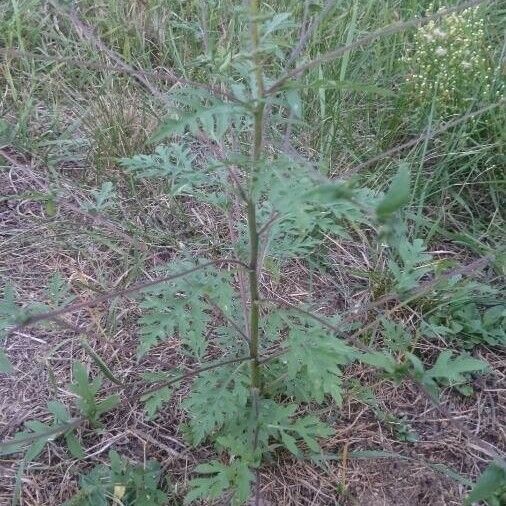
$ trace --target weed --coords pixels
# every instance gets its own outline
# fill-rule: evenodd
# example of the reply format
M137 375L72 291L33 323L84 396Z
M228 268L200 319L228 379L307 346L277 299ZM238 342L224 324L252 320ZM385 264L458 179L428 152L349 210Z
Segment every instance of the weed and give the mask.
M212 221L229 225L230 241L202 234L191 247L181 243L171 249L169 264L156 260L159 278L74 303L61 279L53 279L42 304L21 303L14 289L7 288L0 309L6 338L28 325L45 324L88 336L89 330L66 322L67 314L126 297L138 298L137 330L124 332L138 337L137 353L127 382L120 381L86 339L79 346L114 385L106 394L101 375L90 374L84 364L74 358L72 392L78 400L70 409L56 400L47 404L50 421L28 420L26 428L0 447L5 454L22 453L25 462L34 461L55 438L61 437L76 460L85 454L83 435L107 430L108 417L128 403L142 403L147 423L163 422L167 406L184 386L184 423L179 426L188 445L208 448L208 462L196 465L189 486L185 483L186 503L207 499L243 504L253 496L259 502L261 472L266 462L291 459L325 462L334 432L328 406L340 408L346 395L346 373L355 366L396 384L408 382L440 410L441 390L453 388L469 393L471 376L488 371L487 362L456 349L443 348L427 360L414 337L465 336L473 344L500 345L505 335L496 330L505 315L498 304L481 305L470 286L462 288L462 305L450 299L458 293L458 275L437 270L437 254L421 236L427 226L423 215L433 187L422 178L427 142L418 165L411 155L369 178L342 181L324 176L335 172L335 148L346 146L344 158L359 159L380 106L370 101L365 109L373 114L356 122L345 106L354 92L394 103L394 92L356 80L354 50L388 34L397 34L424 21L415 19L359 39L362 2L354 2L341 35L346 45L328 53L321 51L322 39L310 45L316 54L295 65L312 36L306 17L330 9L310 1L291 12L279 12L254 0L245 8L224 1L201 7L197 2L179 3L172 12L155 3L90 4L89 19L98 21L98 35L90 34L72 11L65 11L64 22L80 28L79 37L87 37L81 55L90 56L88 44L104 49L98 36L107 42L105 55L154 96L145 100L137 88L134 95L117 88L128 83L123 76L112 87L102 82L88 105L84 125L100 187L91 191L93 203L83 206L92 217L112 211L119 213L125 185L135 191L138 180L178 207L182 215L190 208L205 228L205 223L192 206L196 203L211 212ZM291 262L321 262L328 240L336 245L356 237L364 241L367 253L386 266L385 272L373 272L379 297L355 311L380 310L366 323L358 325L350 314L314 294L319 311L311 304L287 303L280 294L266 295L267 264L280 271ZM416 52L407 64L425 70L439 84L424 95L418 91L422 79L404 92L418 96L417 111L434 119L462 109L478 86L472 81L468 90L456 58L475 50L467 31L483 26L466 12L447 15L440 11L433 15L463 47L421 45L420 38L448 36L430 22L416 34ZM81 479L81 489L69 504L106 504L110 499L125 504L164 504L169 497L158 488L160 468L152 462L138 467L111 451L110 466L99 466ZM376 417L401 441L414 442L417 438L407 421L368 403ZM501 458L471 431L457 427L495 463L485 476L499 492L504 473ZM182 76L171 89L157 90L151 66L168 63L179 69ZM429 309L411 334L397 318L404 308L412 310L419 298ZM468 55L485 89L492 79L480 53L484 41L480 32L475 55ZM26 40L17 10L8 13L9 44ZM452 188L449 163L437 167L434 186ZM426 66L429 48L437 57L452 56L446 75L442 58L436 69ZM179 356L180 364L166 371L168 342ZM0 355L1 372L14 373L7 352ZM143 366L157 353L164 368L154 371ZM369 331L381 325L382 347L375 347ZM108 316L111 328L129 324L113 311ZM394 50L390 50L381 67L394 69ZM302 45L286 56L298 33ZM322 118L318 125L309 121L317 108ZM386 138L379 132L373 144L380 147ZM392 16L391 8L379 11L381 19ZM197 44L204 45L203 55L194 56ZM30 141L29 121L21 133ZM159 232L150 230L144 236L155 240ZM107 238L100 239L112 250L116 246ZM107 266L113 274L118 270L113 260ZM362 56L361 71L371 67ZM193 79L204 76L206 84L189 81ZM137 258L136 273L145 269ZM486 498L477 485L476 498ZM444 92L455 84L458 93ZM139 61L147 71L135 71ZM163 230L171 238L177 231ZM372 12L372 1L363 12ZM125 173L131 180L123 186Z
M415 36L413 53L405 60L412 73L405 78L407 98L419 106L418 112L424 114L423 108L430 106L435 107L437 116L444 117L467 110L471 102L477 99L476 92L481 94L480 98L482 102L493 101L503 96L503 87L499 82L499 89L493 89L495 71L491 57L492 46L487 44L484 28L485 20L479 6L446 16L440 23L430 22L418 30Z
M157 487L160 480L160 465L154 461L149 461L142 465L134 465L111 449L109 453L109 465L98 465L87 474L80 477L80 489L72 498L65 502L65 506L107 506L111 501L128 506L160 506L167 503L168 496Z

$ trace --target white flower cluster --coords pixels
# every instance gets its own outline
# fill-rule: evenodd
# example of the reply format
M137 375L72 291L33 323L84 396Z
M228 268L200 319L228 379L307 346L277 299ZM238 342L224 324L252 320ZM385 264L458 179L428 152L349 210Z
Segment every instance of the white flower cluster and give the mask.
M417 103L430 105L435 97L440 113L451 113L459 111L471 100L490 97L494 73L491 63L492 46L487 45L484 28L485 22L477 7L444 17L437 23L433 21L418 29L415 35L414 50L405 60L412 71L405 79L410 98ZM492 93L502 95L503 87Z

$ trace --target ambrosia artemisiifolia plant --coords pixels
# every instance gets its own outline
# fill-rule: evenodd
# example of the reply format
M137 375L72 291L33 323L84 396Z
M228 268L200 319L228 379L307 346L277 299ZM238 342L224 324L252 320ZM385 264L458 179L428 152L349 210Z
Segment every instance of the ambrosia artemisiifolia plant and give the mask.
M219 90L231 90L220 95L200 88L183 87L169 94L170 113L152 139L159 144L154 155L121 160L123 165L137 177L166 177L178 194L187 193L204 200L226 213L237 198L244 209L245 222L236 222L239 238L235 244L224 245L223 252L232 251L244 265L248 281L247 296L237 291L231 274L210 266L171 283L160 285L146 291L142 305L146 312L140 320L141 355L166 336L177 332L187 351L200 361L205 355L211 328L213 345L218 345L227 364L199 373L184 404L189 417L188 436L195 445L210 440L226 458L199 465L186 502L201 498L218 498L228 491L234 504L242 504L249 498L254 474L266 455L284 448L297 457L318 457L321 452L318 440L332 435L332 429L316 416L298 414L307 403L323 403L328 398L340 404L342 367L359 359L399 377L411 370L435 393L437 389L436 377L426 373L417 358L406 353L406 363L400 365L388 352L373 352L345 337L351 328L336 315L315 317L303 308L284 307L275 301L262 299L259 279L266 258L279 262L291 257L302 258L314 252L325 234L344 236L349 228L377 224L383 239L393 245L395 252L391 262L394 283L401 292L414 289L430 268L420 265L430 259L420 239L411 244L402 233L392 234L394 215L408 201L410 184L409 169L402 165L388 192L380 199L350 183L325 181L315 165L285 146L288 123L295 129L303 125L304 84L272 77L278 68L283 74L284 56L276 40L277 31L295 28L288 14L264 15L259 12L259 1L252 0L248 11L238 9L238 20L250 20L244 27L244 40L219 77ZM220 157L205 159L197 168L190 150L182 146L191 135L220 145ZM149 398L149 412L171 397L168 389ZM468 358L460 372L482 369L483 363ZM210 316L217 308L228 325L216 328ZM171 269L179 270L192 267L184 261L178 266L172 262ZM451 353L445 363L450 371Z
M296 78L315 62L289 69L279 32L298 29L289 13L271 14L260 12L258 0L251 0L248 7L237 8L233 15L241 29L236 51L216 68L214 86L182 84L164 96L167 113L153 137L153 153L121 160L121 165L137 179L154 178L167 186L167 191L176 198L187 195L213 206L216 212L236 216L233 235L237 240L221 245L220 258L191 259L184 255L167 265L162 280L147 283L121 293L140 293L139 356L143 356L169 336L178 336L185 352L201 365L190 374L178 371L143 374L147 387L138 398L143 401L149 419L171 398L173 386L191 377L191 389L183 404L189 418L184 431L192 444L213 443L220 458L197 466L185 502L226 497L234 504L244 504L250 496L256 471L268 456L285 450L296 457L322 458L320 442L334 433L331 427L317 416L308 413L310 407L327 402L341 404L343 368L356 361L371 365L395 380L410 376L436 400L439 386L465 383L466 373L483 370L487 364L475 359L443 351L431 369L426 369L418 357L408 351L409 346L386 345L400 340L396 327L382 319L386 334L384 349L371 349L356 338L357 325L327 308L325 315L312 313L308 307L286 304L280 299L263 297L260 282L266 264L279 265L291 258L304 259L316 251L326 235L345 237L361 227L377 231L379 247L388 244L390 285L400 297L412 295L426 275L433 273L431 258L421 240L408 241L398 212L410 198L410 175L408 166L401 165L386 194L378 196L350 181L331 182L322 176L317 161L309 160L290 146L291 134L305 127L303 109L305 89L312 85ZM39 454L46 442L59 435L71 436L75 456L82 450L71 430L86 420L97 426L100 416L120 402L116 396L97 402L100 379L89 381L85 369L78 363L74 387L82 417L72 419L66 410L51 427L28 426L33 432L22 432L2 450L8 454L31 448L30 459ZM71 311L57 306L19 310L9 289L0 308L5 328L14 316L19 325L38 322ZM90 355L107 378L115 378L102 360ZM209 148L203 157L192 148L196 143ZM206 360L210 343L216 358ZM10 368L5 356L0 356L5 372ZM32 450L40 432L42 443Z

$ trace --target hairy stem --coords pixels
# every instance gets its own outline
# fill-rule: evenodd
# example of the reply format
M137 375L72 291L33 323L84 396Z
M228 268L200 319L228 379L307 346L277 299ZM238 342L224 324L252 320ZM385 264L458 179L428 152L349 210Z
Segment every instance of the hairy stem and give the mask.
M251 159L252 163L248 198L247 203L247 214L250 248L249 277L250 305L250 327L249 331L250 343L249 342L251 361L251 379L252 387L257 393L261 391L262 382L259 359L259 302L260 298L258 284L259 231L257 226L256 207L252 191L258 164L263 148L264 96L264 87L261 63L259 52L259 39L258 22L259 0L250 0L250 31L256 86L256 106L253 114L254 122L254 128Z
M249 346L252 359L251 372L251 378L252 388L261 389L261 381L260 368L258 360L259 350L259 302L258 277L258 245L259 241L257 228L255 203L251 199L248 203L248 224L250 243L250 268L249 272L250 310L250 339Z

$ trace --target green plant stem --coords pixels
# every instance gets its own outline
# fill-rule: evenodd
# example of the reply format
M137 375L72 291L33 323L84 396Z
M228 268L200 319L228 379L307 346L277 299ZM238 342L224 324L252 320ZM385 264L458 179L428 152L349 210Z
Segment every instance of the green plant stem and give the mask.
M258 359L259 355L259 304L258 275L258 245L259 241L256 220L256 211L255 204L251 198L248 202L248 225L250 241L250 265L249 276L250 306L250 338L249 347L252 360L251 367L251 380L252 388L260 390L261 386L261 380L260 367Z
M250 33L254 66L254 69L256 81L257 101L262 101L265 94L262 71L262 64L259 52L260 40L258 26L258 22L259 6L260 0L250 0Z
M251 385L255 395L261 392L262 385L261 370L259 360L259 311L260 303L258 275L259 237L256 215L256 206L253 195L253 186L258 163L261 157L263 144L264 98L264 87L261 63L259 52L259 36L257 19L259 8L259 0L250 0L250 30L256 86L256 106L253 114L254 120L254 129L251 159L252 163L249 187L249 195L247 203L247 214L250 248L249 277L250 305L250 330L249 334L250 340L249 345L251 359Z

